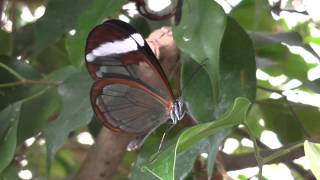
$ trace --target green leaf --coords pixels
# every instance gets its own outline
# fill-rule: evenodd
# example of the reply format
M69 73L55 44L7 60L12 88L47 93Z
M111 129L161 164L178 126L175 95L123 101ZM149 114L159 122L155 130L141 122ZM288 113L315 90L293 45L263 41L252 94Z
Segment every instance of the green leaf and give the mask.
M90 89L92 82L86 70L79 72L75 73L65 80L63 84L59 87L58 91L62 99L62 109L58 118L58 119L48 125L44 130L44 135L46 139L47 145L48 157L50 161L59 148L63 145L65 140L68 136L70 132L87 125L90 121L93 114L90 103L89 99Z
M68 45L68 49L70 53L71 58L74 65L79 65L84 63L84 57L83 59L86 40L89 33L94 27L107 17L111 17L115 15L118 13L122 6L124 2L124 0L96 0L92 2L92 4L88 8L79 18L76 24L75 28L76 34L73 36L68 36L67 41Z
M0 110L4 108L10 104L15 102L33 95L37 93L45 88L43 85L22 85L18 86L14 86L5 88L0 88ZM35 71L30 65L22 61L19 61L15 59L12 59L6 56L0 56L0 63L16 72L26 79L37 80L41 79L41 78L40 74ZM14 75L7 70L2 67L0 67L0 84L5 83L7 83L19 81Z
M265 125L267 129L274 131L277 135L279 139L283 144L293 143L304 139L304 133L301 126L303 126L310 135L314 137L320 137L320 131L318 127L320 126L320 122L318 120L320 117L320 113L317 107L313 107L313 106L296 103L290 102L291 107L292 107L296 114L297 115L293 115L285 101L280 99L276 100L269 99L267 100L259 101L258 105L265 121Z
M1 39L0 48L0 54L3 55L9 55L10 53L11 42L10 41L10 34L7 32L0 29L0 41Z
M320 148L320 144L313 143L308 141L305 141L304 144L304 148L305 154L309 162L311 171L315 175L316 179L320 179Z
M25 140L35 135L43 129L47 124L49 119L52 118L58 114L60 103L60 98L58 94L56 89L49 89L44 91L40 94L26 101L22 104L18 129L18 144L21 144Z
M79 69L75 68L76 67L69 65L71 66L66 66L55 71L49 74L46 78L46 79L51 80L55 80L63 82L66 79L70 76L77 72L79 72Z
M227 24L220 48L220 76L219 93L219 98L217 104L212 100L213 98L212 89L209 83L209 77L205 70L199 65L187 57L182 57L185 61L182 68L182 80L184 97L186 98L188 109L193 118L199 122L207 122L220 117L227 110L237 97L246 97L252 101L255 99L256 83L256 78L255 74L256 70L255 66L254 49L251 40L244 30L230 17L227 20ZM228 131L219 133L214 136L210 137L209 142L216 142L211 144L211 148L208 152L211 158L208 161L208 170L210 176L211 174L215 158L219 145L218 143L228 134Z
M282 32L278 33L262 32L251 32L250 35L254 43L254 45L256 48L260 48L264 46L271 45L271 44L284 43L291 46L298 46L303 48L307 51L309 51L309 52L320 60L320 56L316 53L310 45L305 43L302 36L299 33L295 32Z
M227 22L227 26L222 40L220 52L220 74L221 80L220 95L220 103L227 103L224 105L219 105L225 107L225 109L229 107L234 100L239 96L246 97L253 102L255 100L256 90L256 74L255 51L251 39L245 31L236 21L229 17Z
M160 179L170 180L174 178L176 158L176 156L183 152L187 150L195 144L202 140L202 139L222 131L223 130L239 124L243 122L246 116L246 113L250 104L250 102L245 98L237 98L232 108L220 119L215 121L194 126L185 130L178 138L175 144L169 147L163 151L159 154L158 158L151 163L146 166L145 168Z
M246 1L241 1L241 3L232 9L231 13L230 14L237 22L247 30L260 31L270 31L275 30L278 26L279 22L275 21L272 17L270 11L270 6L267 1L263 1L259 0L260 1L252 0L244 0Z
M209 145L208 152L207 165L207 169L208 179L212 179L213 171L214 171L214 167L216 160L216 156L219 150L219 148L222 142L225 140L226 136L230 133L230 129L226 129L220 132L215 134L208 138Z
M18 171L17 167L13 164L12 164L6 168L1 174L0 172L0 180L21 180L21 179L18 175L17 173Z
M258 50L258 55L263 58L268 59L270 65L272 66L266 67L261 67L264 71L273 76L278 76L284 74L291 78L294 78L304 82L308 81L308 72L310 68L309 66L304 60L301 56L290 53L287 47L284 46L279 44L269 46L265 47Z
M214 1L208 0L195 1L187 0L183 2L181 22L173 30L174 37L178 47L185 53L189 55L193 59L203 66L209 75L213 93L213 101L217 103L219 88L219 58L220 46L221 42L224 32L226 24L226 16L222 8L217 4Z
M255 99L256 85L256 78L255 74L256 70L255 65L254 51L251 40L245 32L235 21L228 17L227 25L224 36L222 40L220 52L220 78L221 78L219 86L219 100L216 104L212 99L213 96L210 84L208 84L209 80L209 76L203 69L201 66L194 62L189 58L184 56L182 57L185 61L182 68L182 74L183 94L186 99L189 112L190 112L194 119L200 122L207 122L213 119L219 118L233 102L238 96L246 97L252 101Z
M138 157L131 173L132 173L131 177L129 178L132 180L144 180L158 179L143 168L146 164L150 163L150 157L154 158L154 152L156 152L162 135L161 133L157 133L156 135L149 137L147 141L139 152ZM209 142L205 140L197 144L196 144L186 151L180 154L176 157L175 170L175 179L185 179L186 176L192 171L194 164L195 161L201 152L203 152L207 149ZM171 145L175 140L175 138L171 139L167 138L163 148L167 146L167 145Z
M35 43L33 47L33 55L37 55L51 44L55 43L59 39L60 39L62 35L72 29L79 16L89 6L91 1L85 0L54 0L48 2L44 16L36 22L34 30L35 39Z
M32 66L40 72L47 74L52 72L65 66L70 65L72 64L71 60L69 56L69 53L66 48L66 38L61 39L49 46L45 49L35 58L30 61Z
M9 118L5 120L10 121L10 127L8 127L4 135L5 136L0 137L0 174L9 164L12 160L13 159L16 147L17 135L17 129L19 121L20 109L20 107L21 103L19 102L9 106L1 112L0 113L0 119L5 118ZM10 115L10 118L7 117Z

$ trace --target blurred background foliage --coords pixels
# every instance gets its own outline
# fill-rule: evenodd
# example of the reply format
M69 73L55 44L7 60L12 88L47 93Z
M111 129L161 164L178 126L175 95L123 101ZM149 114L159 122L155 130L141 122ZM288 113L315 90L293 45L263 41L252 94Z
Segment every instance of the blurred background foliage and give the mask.
M225 178L242 179L255 178L258 173L257 165L245 160L240 167L233 166L224 161L215 161L218 150L218 158L238 160L249 155L254 158L253 142L250 138L250 133L256 138L261 152L265 150L287 150L284 158L264 167L263 175L265 179L314 179L314 175L319 178L319 165L320 149L318 145L310 142L320 142L320 64L320 13L318 9L320 3L316 0L230 0L204 1L184 0L181 9L181 21L176 27L171 19L157 21L151 20L138 13L134 1L116 0L0 0L0 176L0 180L29 179L64 179L73 177L77 172L101 127L94 117L88 97L92 82L84 66L84 48L87 35L93 27L109 18L118 18L130 22L145 38L152 31L165 25L173 26L174 38L181 52L182 70L181 78L190 114L200 123L211 122L215 119L221 119L227 110L244 110L245 105L238 105L231 109L237 97L245 97L252 102L246 119L250 132L237 122L232 126L222 126L222 131L207 125L207 131L213 133L202 140L198 139L196 144L189 144L176 159L173 169L176 179L199 179L204 176L215 179L218 173ZM141 170L150 155L157 148L164 128L160 128L146 143L142 150L126 154L113 179L156 179L151 173ZM161 15L173 11L179 4L177 0L146 0L146 5L150 12ZM167 161L160 156L159 161L152 165L147 166L150 171L158 170L160 175L165 168L160 166L163 161L173 163L172 159ZM169 136L167 146L169 151L172 143L183 128L179 125ZM312 141L305 143L306 155L302 152L295 156L292 152L300 148L305 140ZM209 59L195 75L195 71L205 58ZM48 170L49 165L51 171L48 177Z

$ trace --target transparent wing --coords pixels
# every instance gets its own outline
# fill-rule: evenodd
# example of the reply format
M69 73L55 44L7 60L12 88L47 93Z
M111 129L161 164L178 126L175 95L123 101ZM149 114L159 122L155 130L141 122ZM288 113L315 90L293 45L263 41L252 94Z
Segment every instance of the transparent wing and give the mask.
M152 131L157 127L167 121L168 117L167 108L171 105L165 99L149 90L137 81L126 79L108 78L110 79L96 81L91 91L91 102L94 110L100 121L109 128L116 130L142 134Z
M148 85L152 90L164 98L168 100L174 101L174 97L169 85L168 81L158 61L148 45L141 35L137 32L127 23L117 20L109 20L92 30L87 39L86 52L86 61L87 67L91 76L94 80L108 78L109 76L120 75L128 76L135 80Z

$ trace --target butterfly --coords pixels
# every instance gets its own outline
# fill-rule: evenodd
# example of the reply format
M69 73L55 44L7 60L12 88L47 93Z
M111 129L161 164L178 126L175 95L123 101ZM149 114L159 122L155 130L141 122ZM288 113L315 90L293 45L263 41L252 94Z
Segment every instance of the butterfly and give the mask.
M133 133L137 135L127 146L127 150L134 150L142 146L147 137L159 127L170 119L174 125L183 118L185 113L183 98L175 98L165 73L156 57L140 33L127 23L119 20L112 19L106 21L102 24L97 26L89 33L86 44L85 53L85 59L87 68L91 78L95 81L91 88L90 99L93 110L97 118L105 126L113 131Z

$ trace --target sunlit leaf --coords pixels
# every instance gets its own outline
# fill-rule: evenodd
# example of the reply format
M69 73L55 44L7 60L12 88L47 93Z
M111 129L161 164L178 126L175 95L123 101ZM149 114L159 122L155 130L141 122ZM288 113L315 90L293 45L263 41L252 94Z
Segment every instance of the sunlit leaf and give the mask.
M304 148L305 154L307 158L310 165L310 169L317 179L320 179L320 163L319 165L320 159L320 144L313 143L308 141L305 141L304 144Z

